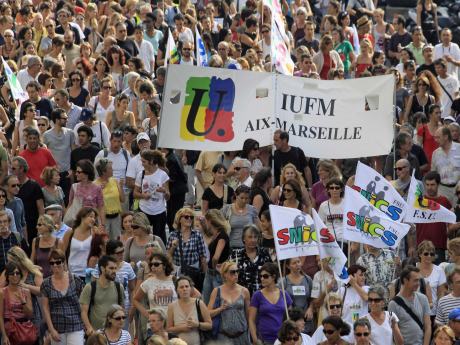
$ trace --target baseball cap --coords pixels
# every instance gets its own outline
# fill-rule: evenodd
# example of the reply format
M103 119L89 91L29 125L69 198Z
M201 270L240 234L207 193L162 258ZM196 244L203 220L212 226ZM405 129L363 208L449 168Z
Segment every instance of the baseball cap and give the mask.
M57 210L59 211L63 211L63 207L61 205L57 204L52 204L50 205L45 208L45 212L48 211L53 211Z
M452 310L448 315L448 319L451 320L460 320L460 308L456 308Z
M142 132L138 134L136 138L137 143L139 143L139 141L143 140L150 141L150 137L144 132Z
M450 116L445 116L447 117L442 118L443 123L445 123L447 121L454 122L456 121L454 117Z
M80 121L87 121L93 118L94 114L92 110L87 108L83 108L80 115Z
M433 45L429 44L425 45L422 49L422 52L426 50L427 49L429 49L434 50L434 49Z

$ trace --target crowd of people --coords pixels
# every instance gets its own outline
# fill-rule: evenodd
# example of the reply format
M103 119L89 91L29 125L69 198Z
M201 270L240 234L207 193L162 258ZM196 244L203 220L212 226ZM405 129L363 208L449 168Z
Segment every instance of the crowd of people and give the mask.
M197 344L368 345L460 345L460 100L458 74L460 51L449 28L439 28L436 1L416 0L416 21L409 19L406 10L389 17L379 0L284 0L280 1L288 40L286 44L295 64L294 77L329 80L359 78L390 74L395 77L395 147L387 156L334 160L306 157L301 148L289 145L289 133L276 129L273 138L274 147L260 147L256 139L247 139L240 151L219 152L164 148L157 145L161 109L168 61L167 43L170 34L177 45L178 64L197 65L196 30L201 34L209 68L274 72L271 56L272 9L266 2L253 0L171 1L8 0L0 3L0 55L16 77L7 76L4 65L0 85L0 334L4 345L132 345ZM390 181L403 198L407 198L412 172L424 183L424 196L455 212L458 223L414 224L396 251L343 240L344 185L352 186L358 160L370 166ZM335 277L328 261L312 255L277 261L269 204L297 209L309 214L314 208L348 257L349 282L345 284ZM16 82L27 95L19 103Z

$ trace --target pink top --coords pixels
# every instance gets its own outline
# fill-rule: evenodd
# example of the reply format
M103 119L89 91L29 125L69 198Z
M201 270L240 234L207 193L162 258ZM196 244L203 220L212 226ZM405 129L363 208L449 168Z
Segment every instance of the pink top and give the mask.
M71 188L70 195L70 199L69 197L70 202L73 201L74 195L74 188L76 188L76 195L82 202L82 207L91 207L96 208L103 207L104 205L102 190L100 186L93 183L83 185L80 183L76 183L75 186Z
M325 201L329 199L327 192L325 187L321 181L319 181L312 185L311 193L316 205L315 209L318 210L320 205Z
M24 319L28 317L24 314L22 305L20 301L12 300L12 299L9 293L9 289L10 288L7 287L3 288L4 300L4 313L3 317L6 319ZM18 287L20 291L24 298L25 298L24 288Z

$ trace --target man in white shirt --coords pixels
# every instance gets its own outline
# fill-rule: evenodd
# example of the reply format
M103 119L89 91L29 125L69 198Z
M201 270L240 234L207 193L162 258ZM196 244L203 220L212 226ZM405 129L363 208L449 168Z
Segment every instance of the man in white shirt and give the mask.
M218 54L222 59L225 69L226 67L227 69L230 64L236 64L237 62L236 60L228 56L230 48L229 47L228 43L225 41L220 41L218 45Z
M243 159L238 157L233 160L232 164L236 173L237 183L238 181L237 186L244 185L251 187L253 179L250 175L251 162L247 159Z
M154 71L155 63L155 57L153 45L147 40L143 39L143 35L144 35L142 26L136 26L134 33L134 41L139 51L138 57L143 61L145 70L151 73Z
M134 190L135 180L138 174L144 169L141 160L140 153L145 150L150 148L151 141L149 136L146 132L142 132L137 135L136 140L140 150L138 154L130 160L126 174L126 186Z
M435 46L434 55L434 59L444 58L448 63L448 68L447 73L458 79L458 66L460 66L460 48L456 43L452 43L452 31L448 28L444 28L441 32L441 42Z
M451 107L454 99L458 98L457 97L459 86L459 82L457 78L447 73L448 67L448 62L443 58L436 59L434 63L438 81L439 81L442 91L441 105L442 111L441 117L444 118L450 115L451 111Z
M27 84L31 81L37 80L37 78L40 72L43 65L42 64L40 57L36 56L32 56L30 54L27 63L27 68L25 69L20 70L17 74L17 78L23 90L26 90Z
M184 16L180 13L179 13L174 16L174 20L175 26L179 36L179 41L184 43L185 42L194 42L194 35L190 28L184 26Z

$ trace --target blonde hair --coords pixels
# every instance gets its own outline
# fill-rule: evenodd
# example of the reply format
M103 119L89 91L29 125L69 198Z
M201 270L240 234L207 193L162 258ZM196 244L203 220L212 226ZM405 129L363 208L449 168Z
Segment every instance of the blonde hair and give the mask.
M337 166L332 160L326 159L320 159L317 165L318 170L320 168L329 172L329 177L328 179L336 178L341 180L342 176L340 171Z
M331 301L336 301L342 304L342 300L341 296L337 293L333 292L331 292L327 294L324 300L324 307L327 309L329 309L329 304L330 306Z
M7 255L10 255L11 259L12 262L16 263L19 267L24 268L30 273L31 273L35 276L43 277L39 266L34 265L27 255L21 248L17 246L13 246L13 247L9 249Z
M370 50L370 53L372 56L373 52L373 47L371 41L367 38L363 38L360 43L360 53L362 53L362 48L363 44L366 44Z
M38 221L36 222L40 222L42 223L47 227L50 232L51 233L52 233L56 230L56 226L52 217L46 214L39 216Z
M179 338L173 338L168 341L168 345L187 345L187 343L183 340Z
M280 185L285 185L283 184L287 181L284 175L285 171L290 168L294 170L296 174L296 176L295 178L297 182L299 182L300 185L303 186L305 185L305 181L302 175L297 169L295 165L291 163L287 163L281 170L280 183Z
M55 173L59 174L59 170L55 167L45 167L42 172L40 176L40 177L46 185L50 185L54 173Z
M180 220L182 216L187 215L192 215L190 216L194 217L194 210L188 207L184 207L182 208L176 212L174 219L173 226L175 230L180 231ZM192 224L192 229L193 227L193 222Z
M452 341L452 345L455 341L455 333L449 326L445 325L442 326L437 328L435 332L434 331L433 339L435 340L438 335L440 332L444 332L450 339Z
M230 225L228 221L225 218L221 211L217 209L209 209L205 215L206 220L208 220L211 224L214 227L220 231L224 231L228 234L230 231Z
M152 335L147 341L147 345L166 345L168 344L161 336L157 335Z
M221 276L224 280L225 282L225 276L228 272L232 266L237 266L236 262L232 261L228 260L230 261L225 261L221 266Z
M428 251L434 251L435 249L434 243L428 240L423 240L417 247L417 253L419 257L423 252Z
M460 255L460 237L458 237L448 241L448 245L447 246L449 251L452 252L453 255L458 256Z

